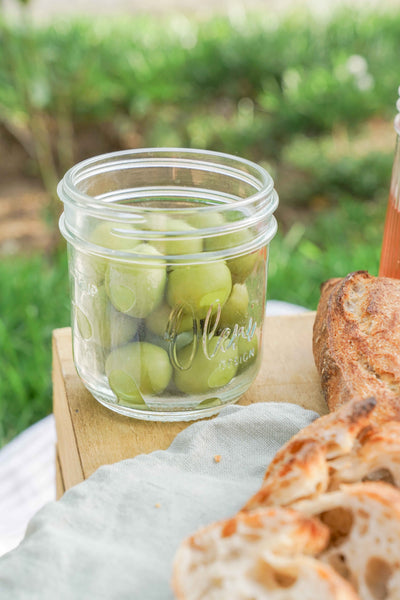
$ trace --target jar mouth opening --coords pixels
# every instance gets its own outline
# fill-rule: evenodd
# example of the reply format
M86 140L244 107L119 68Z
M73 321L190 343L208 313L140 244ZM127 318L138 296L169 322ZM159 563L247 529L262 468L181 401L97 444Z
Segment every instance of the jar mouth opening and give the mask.
M255 252L269 244L276 234L278 227L275 217L271 215L264 229L256 235L253 236L248 240L236 246L224 247L214 250L207 251L203 249L201 252L192 254L187 253L178 255L173 254L163 254L160 258L168 264L173 264L188 265L201 262L209 263L208 262L232 259L250 253ZM151 245L151 240L143 240L142 251L139 252L137 247L132 251L117 250L101 246L90 241L84 237L75 235L74 232L70 231L66 222L64 212L59 219L59 228L65 240L73 247L86 254L97 256L101 258L114 259L119 262L138 263L154 262L154 254L149 254L144 251L147 246L148 241ZM229 231L227 235L231 235Z
M276 231L276 221L273 214L279 202L272 177L260 166L245 159L228 154L192 149L166 148L155 148L122 151L100 155L81 162L69 170L59 184L57 193L64 204L64 213L60 222L60 229L66 241L88 253L132 261L132 248L139 243L153 245L161 251L165 259L172 261L183 254L185 262L195 260L219 260L224 257L238 255L243 252L251 252L269 243ZM145 261L147 254L135 251L135 256Z
M271 212L275 209L275 202L271 197L274 189L274 180L264 168L246 159L232 155L219 152L193 149L169 148L150 148L120 151L99 155L82 161L68 170L58 187L59 198L65 203L71 203L90 213L97 214L100 210L109 216L113 215L125 218L131 215L165 212L174 216L183 211L186 215L196 211L208 212L229 210L232 206L232 199L238 209L251 205L262 199L271 198ZM215 176L233 183L233 187L241 188L240 195L228 193L222 188L213 189L212 185L203 186L195 180L199 174L208 175L211 181ZM134 173L138 180L133 186L117 186L112 176L116 173ZM169 185L162 181L154 185L148 186L149 177L143 182L143 173L147 172L168 172ZM104 180L104 187L99 190L94 182L101 176ZM189 203L200 196L203 202ZM168 203L168 198L174 199L174 203ZM184 181L179 185L181 177ZM189 179L193 185L188 185Z

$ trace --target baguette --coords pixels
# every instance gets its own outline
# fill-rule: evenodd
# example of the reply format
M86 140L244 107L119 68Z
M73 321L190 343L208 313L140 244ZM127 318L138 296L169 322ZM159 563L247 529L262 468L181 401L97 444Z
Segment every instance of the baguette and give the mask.
M353 397L362 398L375 397L378 404L373 416L376 424L391 420L400 420L400 280L371 276L365 270L348 274L344 279L332 279L323 284L313 329L313 350L315 363L320 374L322 390L330 411L333 411Z

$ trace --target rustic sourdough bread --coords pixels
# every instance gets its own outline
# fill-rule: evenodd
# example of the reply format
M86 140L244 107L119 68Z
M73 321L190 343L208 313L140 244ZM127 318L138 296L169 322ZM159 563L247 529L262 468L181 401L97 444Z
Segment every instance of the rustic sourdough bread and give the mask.
M321 495L315 499L299 502L296 507L303 515L317 516L330 528L331 540L327 548L322 551L319 558L331 566L352 584L362 600L399 600L400 596L400 491L385 483L371 482L342 486L341 490Z
M375 397L378 404L373 416L376 423L400 418L400 280L380 277L373 277L365 271L358 271L350 274L343 279L331 279L322 286L313 332L313 349L315 362L321 377L322 389L330 411L334 410L350 399L356 397L360 398Z
M353 483L367 480L387 482L400 489L400 421L385 422L379 426L368 428L362 432L356 441L351 452L335 459L330 462L331 475L329 489L336 489L342 483Z
M400 488L400 422L388 422L378 426L371 423L376 403L374 399L359 400L353 399L332 413L319 418L292 437L277 453L268 467L261 487L248 501L242 510L248 512L262 506L274 505L289 506L301 499L314 498L323 493L337 489L343 483L353 483L365 480L382 480Z
M306 517L292 510L277 507L256 511L250 514L240 514L231 519L213 524L198 531L181 545L174 559L173 586L177 598L181 600L349 600L359 600L351 586L328 565L313 558L328 545L329 529L318 520Z
M330 413L319 418L288 441L279 451L267 469L261 488L232 519L210 525L183 541L175 557L173 585L178 600L357 600L400 600L400 490L400 450L400 280L372 277L363 270L341 279L331 279L323 285L313 331L313 352Z
M260 506L275 505L282 505L287 506L302 498L311 498L332 488L331 482L334 472L331 467L332 461L352 453L360 433L370 426L370 416L376 405L375 399L358 400L354 399L334 412L319 418L296 434L285 444L281 447L268 467L261 488L256 493L246 504L243 510L250 511Z

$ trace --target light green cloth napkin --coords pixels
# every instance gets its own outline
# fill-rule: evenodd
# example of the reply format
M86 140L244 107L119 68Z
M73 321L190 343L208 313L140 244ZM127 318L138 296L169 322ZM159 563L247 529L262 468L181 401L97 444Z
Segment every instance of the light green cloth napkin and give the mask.
M199 527L214 521L232 516L260 486L266 467L280 446L300 429L319 416L292 404L261 403L246 407L230 406L222 410L219 416L211 420L194 423L178 435L168 450L155 452L101 468L86 481L69 490L61 500L45 505L30 522L26 535L20 546L0 559L0 597L9 600L126 600L171 600L173 596L170 585L172 560L180 541Z

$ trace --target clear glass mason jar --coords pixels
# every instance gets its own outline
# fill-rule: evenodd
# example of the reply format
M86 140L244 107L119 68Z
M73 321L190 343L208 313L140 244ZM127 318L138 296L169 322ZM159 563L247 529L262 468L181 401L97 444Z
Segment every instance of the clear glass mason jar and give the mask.
M272 178L262 167L241 158L220 153L199 150L162 148L115 152L85 160L69 170L59 184L58 193L65 206L59 227L67 242L71 289L73 354L77 371L85 386L100 403L119 413L141 419L171 421L199 419L217 413L223 406L239 399L255 378L261 364L261 341L266 299L268 251L277 226L273 213L279 203Z

